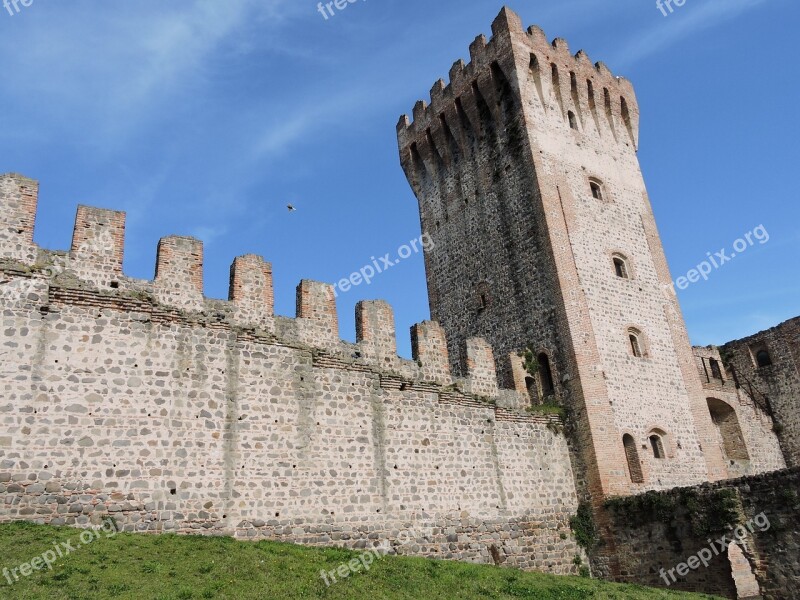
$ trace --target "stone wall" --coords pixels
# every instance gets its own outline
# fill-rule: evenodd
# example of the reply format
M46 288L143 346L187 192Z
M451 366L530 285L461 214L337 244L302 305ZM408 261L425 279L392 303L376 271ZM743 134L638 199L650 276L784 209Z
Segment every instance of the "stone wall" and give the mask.
M800 465L800 317L785 322L773 328L744 339L730 342L721 348L721 352L740 391L754 402L765 406L772 414L776 422L782 448L788 464L795 466ZM757 354L765 351L770 363L759 367Z
M396 357L392 310L383 302L361 302L357 309L357 344L341 343L332 287L305 280L297 289L297 319L274 316L271 268L259 256L237 258L232 270L230 302L202 297L202 243L190 238L165 238L159 245L156 281L133 280L108 266L120 264L124 214L81 207L71 252L51 252L34 248L37 259L28 261L30 234L15 225L0 232L0 494L0 522L20 519L85 527L111 514L125 531L226 534L248 539L268 538L315 545L376 546L403 553L504 564L559 573L575 573L574 556L580 553L568 525L578 503L566 442L557 417L537 415L516 408L527 401L518 392L498 389L492 350L483 340L469 339L463 377L450 375L445 336L437 323L415 325L412 362ZM32 205L15 202L18 177L2 177L1 220Z
M767 406L755 400L737 384L730 369L726 369L717 347L694 347L696 366L715 427L716 441L725 459L728 478L732 478L785 469L787 465L783 455L777 433L778 428Z
M796 525L800 520L800 468L786 470L690 488L686 488L609 501L610 524L607 532L609 543L613 544L620 569L617 580L648 585L676 589L716 594L729 598L752 598L756 588L765 600L791 600L800 597L800 531ZM742 540L739 544L729 545L732 540ZM692 557L706 558L705 563Z

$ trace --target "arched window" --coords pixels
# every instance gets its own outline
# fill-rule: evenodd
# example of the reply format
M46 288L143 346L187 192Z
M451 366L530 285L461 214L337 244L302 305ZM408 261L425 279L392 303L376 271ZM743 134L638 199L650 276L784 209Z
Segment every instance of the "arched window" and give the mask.
M545 397L553 395L555 391L554 384L550 362L548 355L545 353L540 353L537 358L539 366L539 372L541 380L542 394Z
M602 202L604 199L602 184L597 180L592 179L590 182L590 187L593 198Z
M756 354L756 360L758 368L770 366L773 364L769 353L766 349L759 349Z
M658 433L653 433L649 436L649 440L653 454L654 458L659 459L665 459L666 455L662 438Z
M630 279L630 274L627 259L623 255L619 254L613 254L613 261L615 272L617 277L625 279Z
M723 379L721 370L719 362L715 358L710 358L709 363L712 377L719 380Z
M578 130L578 128L577 119L575 114L573 111L569 111L568 116L570 128L574 130Z
M631 434L625 434L623 437L623 444L626 456L630 478L633 483L644 483L644 478L635 441Z
M727 403L721 400L713 398L708 398L707 401L709 411L713 422L716 428L721 447L725 456L729 460L749 460L749 456L735 410Z
M628 330L628 336L631 354L637 358L643 358L646 354L642 335L639 330L632 328Z
M560 84L560 80L558 68L555 63L551 63L551 77L555 88L559 90Z

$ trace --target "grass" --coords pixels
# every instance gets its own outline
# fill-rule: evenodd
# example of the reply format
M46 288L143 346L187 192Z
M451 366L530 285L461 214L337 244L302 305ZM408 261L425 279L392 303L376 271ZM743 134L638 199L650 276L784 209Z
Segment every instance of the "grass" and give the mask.
M531 405L526 408L529 413L545 415L556 415L564 418L566 413L563 407L550 403Z
M509 599L564 600L593 598L603 600L698 599L712 597L604 583L586 578L549 576L490 566L402 557L384 557L374 563L369 571L357 574L326 587L320 576L320 570L331 571L360 554L340 549L318 549L271 542L248 543L220 537L118 534L110 538L102 537L86 545L79 543L80 530L19 523L0 525L0 568L14 569L54 547L54 543L72 541L75 551L57 561L52 570L40 570L12 585L0 574L0 599L86 600L114 598L135 600L248 599L385 599L466 600Z

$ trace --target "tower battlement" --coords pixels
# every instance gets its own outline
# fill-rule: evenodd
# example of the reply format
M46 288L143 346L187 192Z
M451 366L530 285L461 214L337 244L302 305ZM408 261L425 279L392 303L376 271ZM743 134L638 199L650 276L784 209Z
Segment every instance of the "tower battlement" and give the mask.
M64 304L74 301L105 308L116 307L120 310L169 314L176 320L201 320L219 326L260 330L285 343L307 345L381 371L392 372L407 380L449 386L456 384L465 393L485 398L503 396L501 404L512 407L524 406L527 399L524 387L513 390L498 390L493 351L483 339L469 339L464 349L470 363L465 366L466 377L459 379L450 372L445 335L440 325L432 322L421 323L411 328L413 361L397 357L394 313L385 301L361 301L356 307L356 344L340 341L336 299L331 285L303 279L296 289L296 317L292 319L275 316L272 265L254 254L237 257L231 267L228 301L212 300L203 296L203 242L192 237L166 236L158 244L154 279L150 281L126 277L123 272L125 212L78 206L70 251L60 252L38 248L33 241L38 182L18 175L0 175L0 223L6 225L0 238L0 273L44 290L39 299L42 307L54 299Z
M469 151L469 136L482 134L481 120L489 117L502 124L501 96L504 88L511 89L518 104L525 98L534 98L546 119L559 119L569 127L571 118L580 121L579 130L638 148L639 110L633 86L628 80L614 75L603 62L592 63L583 49L573 56L566 41L559 37L549 43L543 30L535 25L524 31L519 15L504 7L492 25L492 38L488 40L485 35L478 36L469 47L471 62L455 61L449 73L449 84L440 78L430 90L430 101L420 100L415 104L411 118L407 115L401 116L397 128L402 163L406 173L416 177L415 169L423 165L433 173L437 157L447 163L453 160L455 153Z

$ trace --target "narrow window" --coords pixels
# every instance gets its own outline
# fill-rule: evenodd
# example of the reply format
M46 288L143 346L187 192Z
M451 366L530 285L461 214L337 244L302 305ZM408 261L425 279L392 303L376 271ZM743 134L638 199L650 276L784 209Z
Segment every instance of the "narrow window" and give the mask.
M538 394L537 393L536 383L533 377L529 376L525 378L525 383L527 392L532 403L536 403Z
M630 478L633 483L643 483L644 479L639 458L638 452L634 438L629 434L623 435L623 442Z
M719 362L716 359L712 358L709 361L712 377L719 380L723 379L721 370Z
M602 201L603 197L602 187L600 183L596 181L590 181L590 186L593 198Z
M488 284L486 282L482 282L478 284L476 291L476 301L477 309L479 313L483 312L488 309L491 301Z
M631 353L634 357L641 358L644 356L644 351L640 333L637 330L631 329L628 333Z
M574 130L578 130L577 119L575 113L571 111L568 111L568 116L570 128Z
M549 358L546 353L540 353L537 359L539 366L539 372L541 379L542 393L544 397L550 396L554 394L554 383Z
M654 457L654 458L659 459L664 459L666 456L664 450L663 443L661 437L657 434L652 434L649 438Z
M626 279L630 278L628 269L627 264L625 258L620 255L615 255L613 260L616 276L620 278Z
M773 364L771 357L767 349L762 347L756 350L755 353L756 363L759 368L770 366Z

